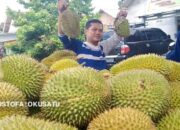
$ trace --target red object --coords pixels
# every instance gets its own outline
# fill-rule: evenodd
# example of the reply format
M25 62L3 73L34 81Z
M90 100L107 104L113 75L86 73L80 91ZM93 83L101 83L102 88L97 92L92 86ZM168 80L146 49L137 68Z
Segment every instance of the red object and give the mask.
M130 50L129 46L127 45L122 45L120 49L120 53L123 54L128 54Z

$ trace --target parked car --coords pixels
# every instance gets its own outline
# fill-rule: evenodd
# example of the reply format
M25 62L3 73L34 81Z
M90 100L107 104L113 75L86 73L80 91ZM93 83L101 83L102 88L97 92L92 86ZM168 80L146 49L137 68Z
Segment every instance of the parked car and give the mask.
M167 35L165 32L158 28L135 28L134 30L133 28L133 33L128 37L124 39L123 43L121 43L114 48L109 54L110 55L106 56L106 60L109 66L111 66L116 63L123 60L136 55L143 54L153 53L157 54L162 55L168 52L170 43L174 42L170 37L170 35ZM115 31L111 30L109 31L104 33L103 38L103 40L105 40L111 36L114 32Z

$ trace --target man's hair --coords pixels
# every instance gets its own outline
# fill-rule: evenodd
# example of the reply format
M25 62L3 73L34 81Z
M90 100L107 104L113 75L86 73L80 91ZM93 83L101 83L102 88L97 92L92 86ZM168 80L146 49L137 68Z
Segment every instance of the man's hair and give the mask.
M90 19L92 20L88 20L86 23L85 28L87 29L92 26L90 25L93 23L98 23L103 25L101 21L97 19Z

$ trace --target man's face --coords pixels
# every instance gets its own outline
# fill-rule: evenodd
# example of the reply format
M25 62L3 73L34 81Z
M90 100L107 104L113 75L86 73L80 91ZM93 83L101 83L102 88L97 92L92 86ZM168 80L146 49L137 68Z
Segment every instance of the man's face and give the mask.
M91 23L91 26L87 29L85 31L86 38L87 42L89 42L95 45L97 45L100 40L101 40L103 32L103 25L99 23Z

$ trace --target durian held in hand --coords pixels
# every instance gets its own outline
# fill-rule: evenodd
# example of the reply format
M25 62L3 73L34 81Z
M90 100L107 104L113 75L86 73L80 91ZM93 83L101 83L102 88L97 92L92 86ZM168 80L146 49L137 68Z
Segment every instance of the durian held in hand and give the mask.
M58 6L59 20L58 25L59 23L59 32L63 32L60 34L64 34L63 33L72 38L73 38L77 37L80 33L80 19L78 15L74 12L66 7L68 7L68 0L58 0Z
M126 19L127 15L127 8L123 7L121 6L123 6L121 2L118 2L120 12L119 10L119 14L118 12L117 16L115 20L114 23L115 30L117 34L118 35L122 37L128 37L130 35L129 24L128 20Z

